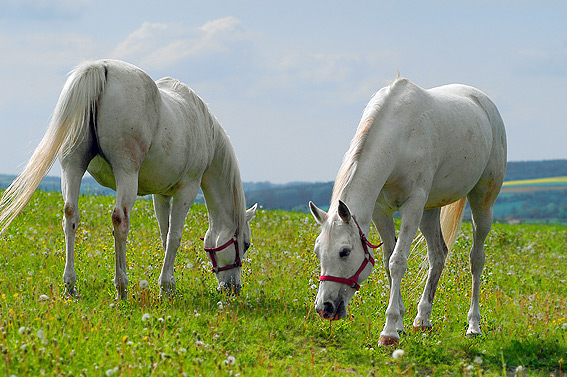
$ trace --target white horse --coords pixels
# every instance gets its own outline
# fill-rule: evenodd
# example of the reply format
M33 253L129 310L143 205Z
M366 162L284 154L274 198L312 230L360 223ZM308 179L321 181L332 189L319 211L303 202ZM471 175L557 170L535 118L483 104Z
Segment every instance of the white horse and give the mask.
M429 264L428 276L413 325L414 329L431 328L430 316L435 292L448 252L453 245L467 198L472 209L474 242L470 253L472 279L472 298L469 312L467 336L480 335L479 286L485 259L484 242L493 221L493 206L502 184L506 166L506 137L503 122L496 107L486 95L474 88L462 85L449 85L425 90L399 76L393 83L377 92L366 107L354 138L341 166L334 187L329 214L310 203L311 212L322 228L314 246L321 263L320 283L314 307L322 318L332 320L345 318L347 305L360 284L370 275L374 259L366 235L373 220L383 242L383 262L390 284L390 294L385 324L378 343L385 345L396 343L403 332L403 318L405 311L401 295L401 281L406 270L409 250L419 227L426 239ZM398 210L403 218L397 239L392 214Z
M115 285L118 298L126 299L128 282L126 258L126 241L130 225L130 215L137 195L152 194L165 256L159 279L161 293L171 294L175 291L174 260L180 243L184 221L201 185L209 214L209 226L204 242L213 262L213 266L220 288L229 288L238 293L241 285L241 259L250 245L251 236L249 223L255 213L256 205L247 211L239 170L234 152L226 134L205 103L186 85L172 78L164 78L155 82L142 70L125 62L113 60L102 60L82 64L72 71L63 89L46 133L24 170L5 192L0 204L0 229L4 231L25 206L56 157L60 158L62 170L62 190L64 202L64 229L66 245L66 263L63 278L68 294L77 295L74 263L74 244L79 221L78 199L81 180L86 170L101 184L116 190L116 203L111 216L115 243Z

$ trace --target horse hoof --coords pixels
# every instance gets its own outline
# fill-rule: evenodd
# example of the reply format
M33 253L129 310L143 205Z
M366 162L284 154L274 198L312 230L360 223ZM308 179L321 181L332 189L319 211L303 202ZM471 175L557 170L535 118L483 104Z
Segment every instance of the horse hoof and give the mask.
M386 336L380 336L378 344L380 346L393 346L398 344L399 340L399 338L390 337Z
M424 333L428 333L432 331L432 326L413 326L413 332L415 333L420 332Z
M466 338L473 339L471 338L481 337L483 334L480 332L476 333L478 332L467 332L466 334Z
M77 288L67 289L66 287L65 291L65 295L72 298L79 298L79 295L77 290L75 289Z

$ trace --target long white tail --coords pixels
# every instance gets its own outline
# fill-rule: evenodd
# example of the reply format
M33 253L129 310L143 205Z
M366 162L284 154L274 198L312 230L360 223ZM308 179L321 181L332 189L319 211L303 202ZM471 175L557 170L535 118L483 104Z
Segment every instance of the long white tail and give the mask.
M56 157L62 157L69 153L84 135L83 131L88 125L94 113L97 99L103 91L106 80L105 68L103 64L83 63L71 72L60 95L47 131L23 171L12 183L5 192L0 201L0 233L4 232L13 220L26 206L38 186L53 164Z
M441 209L440 220L442 233L447 247L450 252L455 243L458 233L460 229L465 207L466 203L466 197L464 197L459 200L449 205L445 206Z

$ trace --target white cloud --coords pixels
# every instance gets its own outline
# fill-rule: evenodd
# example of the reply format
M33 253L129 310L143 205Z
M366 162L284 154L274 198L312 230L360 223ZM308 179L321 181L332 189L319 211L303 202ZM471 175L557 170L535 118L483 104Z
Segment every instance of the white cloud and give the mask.
M234 17L228 17L210 21L199 27L187 27L179 24L145 23L137 30L133 32L122 42L116 47L112 54L114 57L134 62L147 69L160 69L168 67L190 57L204 57L228 51L235 42L251 39L253 35L244 30L240 21Z
M8 52L9 59L0 59L0 81L11 88L9 92L5 91L0 92L0 103L11 101L21 102L42 101L49 99L54 95L53 88L59 91L62 87L62 69L69 70L77 63L83 60L94 58L99 48L97 44L88 37L77 34L41 33L6 36L0 35L0 51ZM35 94L31 97L29 91L32 86Z

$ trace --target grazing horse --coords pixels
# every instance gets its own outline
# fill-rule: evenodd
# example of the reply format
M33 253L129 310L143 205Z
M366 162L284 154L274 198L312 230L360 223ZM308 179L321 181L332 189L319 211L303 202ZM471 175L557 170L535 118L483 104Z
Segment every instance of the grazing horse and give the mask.
M251 235L249 223L255 213L256 205L247 211L237 160L227 135L204 101L186 85L173 78L164 78L155 82L142 70L125 62L114 60L101 60L82 64L72 71L62 91L47 131L24 170L5 192L0 203L0 229L4 231L25 206L56 158L60 159L62 170L62 191L64 202L64 228L66 247L66 262L63 278L68 294L77 295L74 263L74 248L79 219L78 203L81 180L86 170L101 184L116 191L116 203L111 215L115 245L115 285L118 298L125 299L127 295L126 241L130 226L130 217L136 196L152 194L165 256L159 279L161 293L169 294L175 292L174 261L180 243L184 221L200 187L204 194L209 215L209 228L204 239L206 249L210 254L220 289L227 288L239 293L241 282L241 259L250 245Z
M429 264L428 276L413 325L414 329L427 329L431 327L430 316L435 292L448 252L453 245L467 199L472 211L474 240L470 255L472 279L472 294L466 336L480 335L479 286L485 260L484 243L493 221L493 206L503 182L506 165L506 137L503 122L495 105L486 95L473 87L462 85L448 85L426 90L399 76L393 83L377 92L365 108L355 136L344 158L335 183L328 214L310 202L310 209L321 230L315 244L315 251L321 263L321 273L315 308L322 318L332 320L345 318L348 303L362 282L370 275L374 262L373 247L366 238L373 220L383 242L383 264L391 286L385 324L378 344L385 345L396 343L403 332L403 318L405 311L401 295L401 281L406 270L410 247L419 227L426 241ZM401 214L401 225L397 239L392 216L396 210Z

